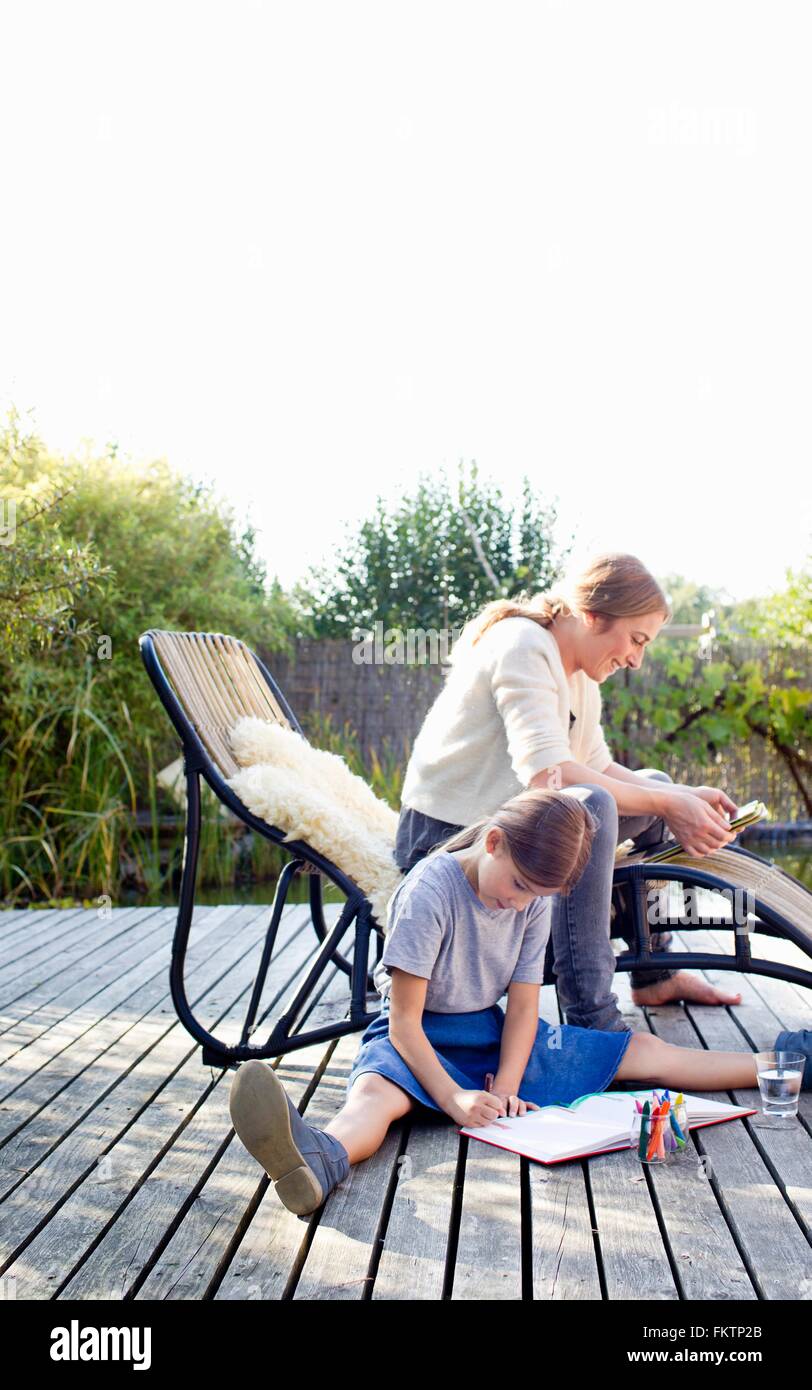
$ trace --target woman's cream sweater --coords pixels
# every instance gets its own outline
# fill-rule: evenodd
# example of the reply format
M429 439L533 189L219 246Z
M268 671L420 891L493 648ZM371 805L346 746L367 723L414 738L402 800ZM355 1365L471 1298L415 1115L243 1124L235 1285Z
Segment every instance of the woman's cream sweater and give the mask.
M601 703L599 684L580 671L568 680L562 665L558 644L549 630L518 614L495 622L474 646L462 638L454 646L446 682L426 716L413 746L402 791L402 804L449 823L463 826L491 813L506 800L526 789L535 773L569 759L602 773L612 760L600 725Z

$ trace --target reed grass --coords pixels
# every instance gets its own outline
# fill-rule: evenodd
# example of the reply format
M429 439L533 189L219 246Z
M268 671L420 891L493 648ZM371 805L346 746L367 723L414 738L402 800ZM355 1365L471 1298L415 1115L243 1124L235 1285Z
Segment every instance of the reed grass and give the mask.
M179 810L156 780L156 770L173 756L170 742L157 750L152 736L137 729L124 700L103 718L96 701L98 677L90 673L69 699L58 699L27 722L9 728L0 744L0 897L4 906L92 904L106 896L114 905L125 891L136 891L146 902L171 897L183 850L183 826L166 827L166 813ZM285 851L227 815L210 790L203 786L198 885L220 888L252 882L274 883L288 857ZM344 757L351 769L369 782L375 792L397 810L404 768L387 744L364 762L357 734L348 723L339 731L328 716L311 719L307 732L314 744ZM138 811L149 811L146 829L136 819Z

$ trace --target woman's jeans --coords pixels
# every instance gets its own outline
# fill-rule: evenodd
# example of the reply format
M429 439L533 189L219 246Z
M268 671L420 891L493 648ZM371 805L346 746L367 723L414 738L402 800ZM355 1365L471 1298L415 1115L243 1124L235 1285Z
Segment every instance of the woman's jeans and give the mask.
M564 789L566 793L579 797L594 816L597 828L588 864L577 884L567 896L553 896L551 936L559 1002L569 1025L608 1031L629 1031L611 987L615 971L615 957L609 937L612 885L617 844L631 838L637 850L657 844L671 834L662 818L650 815L619 817L614 797L602 787L577 784ZM403 806L400 814L394 860L405 874L432 848L461 829ZM631 987L641 988L672 976L675 971L658 968L631 971ZM666 950L672 938L668 932L651 934L652 950ZM640 774L654 780L671 782L669 775L656 769L644 769Z

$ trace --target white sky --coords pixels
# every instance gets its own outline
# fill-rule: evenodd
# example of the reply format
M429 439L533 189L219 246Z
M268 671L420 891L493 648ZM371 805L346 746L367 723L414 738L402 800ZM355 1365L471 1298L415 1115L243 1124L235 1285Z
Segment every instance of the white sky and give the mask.
M421 471L472 458L512 496L523 472L560 503L561 535L577 530L576 561L601 547L635 551L659 574L674 570L742 596L776 587L812 548L809 476L812 291L810 8L806 0L663 3L554 0L501 4L371 0L65 3L6 0L0 12L2 193L0 225L0 403L15 401L54 448L115 439L128 456L160 456L215 485L258 529L268 567L287 585L341 542L343 518L361 520L378 490L389 496Z

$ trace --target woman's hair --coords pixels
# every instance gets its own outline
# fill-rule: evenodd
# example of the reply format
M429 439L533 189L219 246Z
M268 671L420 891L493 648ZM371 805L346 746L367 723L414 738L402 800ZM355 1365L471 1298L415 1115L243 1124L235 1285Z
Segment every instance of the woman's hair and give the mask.
M610 623L616 618L641 616L654 611L662 612L667 622L671 616L669 603L661 587L639 559L631 555L611 552L597 556L575 581L569 598L553 593L539 593L526 600L495 600L490 602L465 625L451 653L451 661L458 646L461 650L473 646L493 624L507 617L524 616L547 628L558 614L569 616L592 612Z
M432 849L426 858L442 850L448 852L471 847L484 848L488 829L498 828L502 833L507 851L519 872L538 885L554 887L560 885L564 896L576 884L588 862L596 827L592 815L580 800L564 792L537 788L524 791L507 801L492 814L469 825Z

